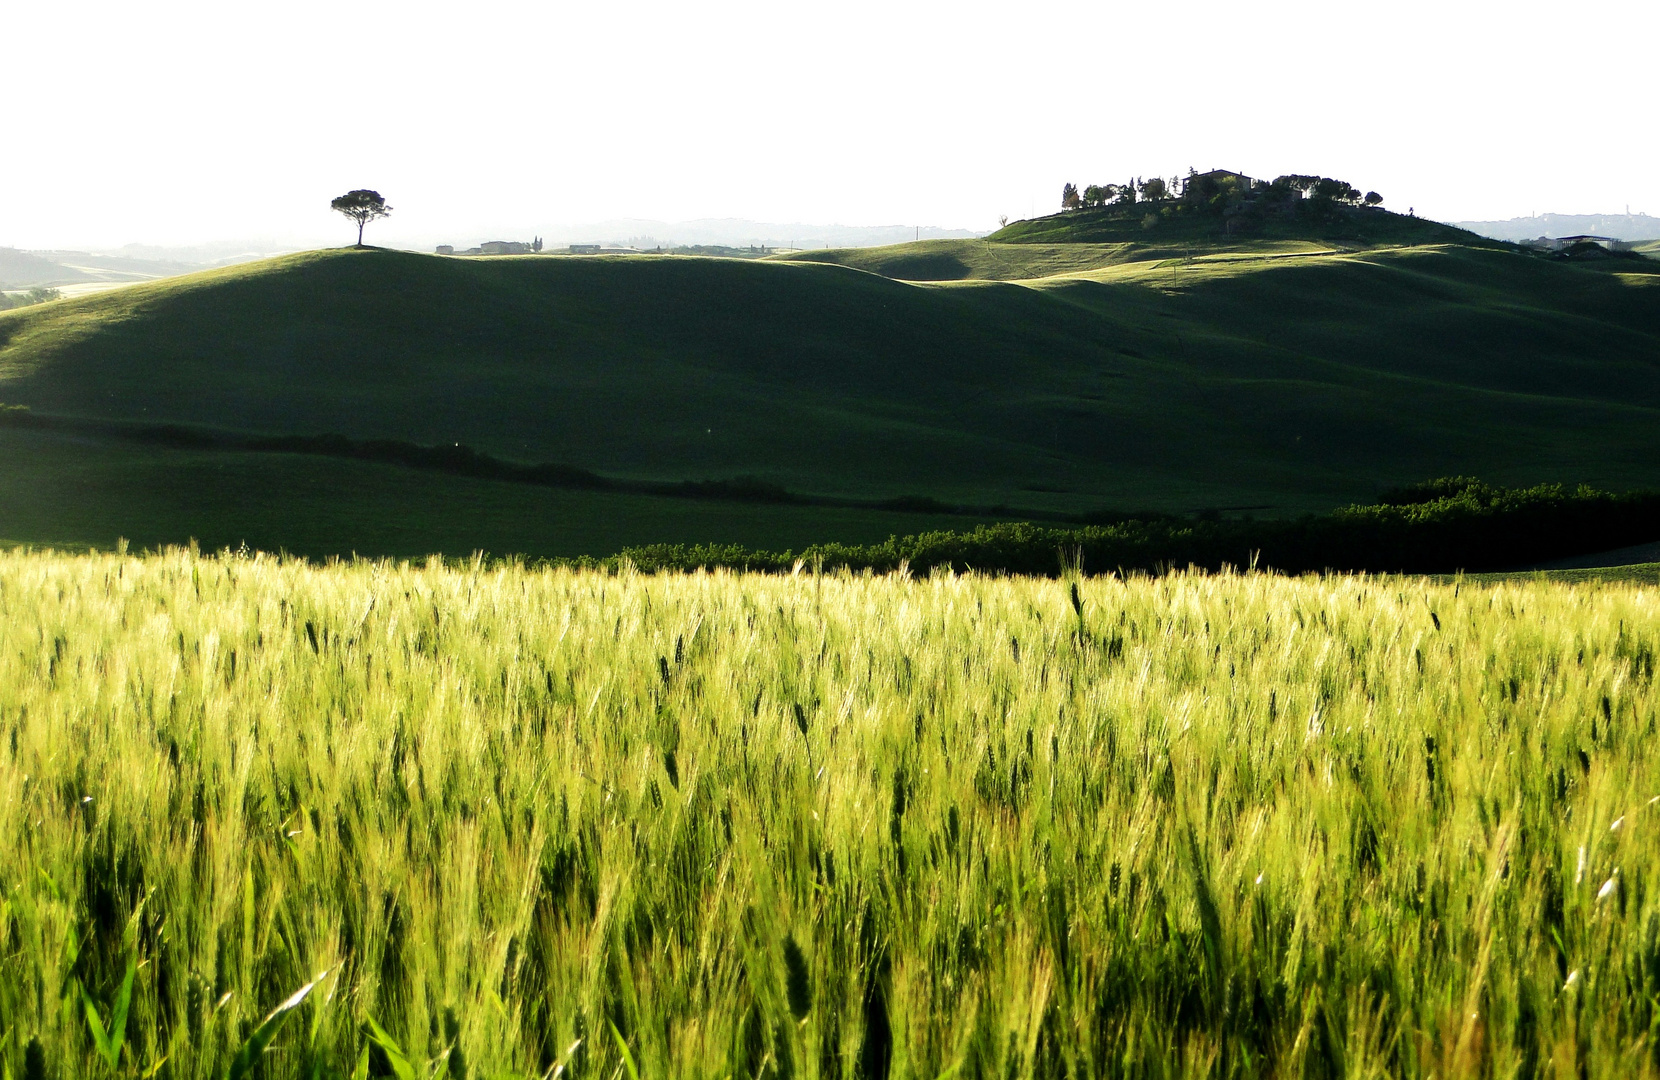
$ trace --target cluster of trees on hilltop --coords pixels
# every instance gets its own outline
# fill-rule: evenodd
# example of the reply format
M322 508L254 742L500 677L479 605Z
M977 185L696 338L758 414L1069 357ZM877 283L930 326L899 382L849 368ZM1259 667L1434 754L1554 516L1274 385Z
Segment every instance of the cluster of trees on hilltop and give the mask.
M1064 210L1111 205L1127 205L1139 202L1160 202L1168 198L1171 192L1179 189L1179 182L1175 177L1168 180L1158 177L1145 180L1137 177L1124 184L1089 185L1080 191L1070 182L1063 187L1062 204Z
M1287 174L1268 181L1219 170L1201 174L1191 168L1186 178L1135 178L1126 184L1089 185L1081 190L1067 182L1062 191L1062 210L1156 202L1172 208L1227 215L1277 208L1294 211L1304 206L1316 213L1339 206L1379 206L1384 199L1376 191L1364 192L1346 181L1314 175Z

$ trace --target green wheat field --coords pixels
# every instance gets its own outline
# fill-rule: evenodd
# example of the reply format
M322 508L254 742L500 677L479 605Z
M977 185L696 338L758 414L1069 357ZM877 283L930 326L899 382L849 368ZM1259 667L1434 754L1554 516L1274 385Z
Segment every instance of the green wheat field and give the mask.
M61 555L18 550L0 555L0 1052L7 1078L136 1077L652 1077L1644 1077L1660 1072L1660 750L1655 738L1660 593L1641 585L1236 574L1037 580L966 576L615 574L499 563L306 562L195 553Z

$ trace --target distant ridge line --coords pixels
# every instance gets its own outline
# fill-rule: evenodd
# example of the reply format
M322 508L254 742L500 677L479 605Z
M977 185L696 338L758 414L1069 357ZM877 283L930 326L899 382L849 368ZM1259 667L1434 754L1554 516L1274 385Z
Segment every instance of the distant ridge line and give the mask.
M1599 235L1630 242L1660 239L1660 218L1640 212L1635 214L1544 214L1500 220L1455 222L1451 224L1489 238L1510 241L1524 241L1541 237L1554 238L1578 235Z

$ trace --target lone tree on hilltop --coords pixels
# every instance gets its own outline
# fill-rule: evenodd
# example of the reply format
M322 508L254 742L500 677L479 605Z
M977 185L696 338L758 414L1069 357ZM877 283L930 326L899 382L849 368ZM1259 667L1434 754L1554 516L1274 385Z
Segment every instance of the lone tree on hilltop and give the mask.
M358 230L357 247L363 246L362 241L363 229L368 222L388 217L392 209L377 191L366 189L356 189L332 200L330 207L357 224Z
M1364 200L1365 205L1369 207L1374 207L1380 205L1383 201L1383 197L1375 191L1370 191L1365 195Z

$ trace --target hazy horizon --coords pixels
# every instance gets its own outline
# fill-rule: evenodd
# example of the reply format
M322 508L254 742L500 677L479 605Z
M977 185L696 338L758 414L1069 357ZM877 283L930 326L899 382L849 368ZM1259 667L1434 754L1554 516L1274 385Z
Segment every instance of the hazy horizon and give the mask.
M728 217L678 221L643 218L624 218L582 223L549 223L464 232L456 231L421 235L397 231L395 219L371 224L365 234L365 244L403 250L430 251L441 243L460 249L491 240L523 240L541 237L550 249L574 243L636 244L641 246L750 245L811 248L875 246L914 239L969 238L985 234L986 230L957 229L931 224L848 225L839 223L764 222ZM338 229L311 236L242 236L169 244L134 241L28 247L0 243L0 248L43 254L83 252L163 260L190 257L203 262L244 254L349 246L356 234L342 238Z
M988 230L953 229L936 225L861 225L763 222L729 217L676 222L645 218L623 218L597 222L542 225L463 234L449 233L417 236L395 231L392 220L375 224L367 239L374 246L413 251L430 251L442 243L462 250L489 240L527 240L541 236L550 252L578 242L650 247L732 246L759 245L803 248L872 247L918 239L969 238L987 234ZM163 262L178 261L204 265L291 251L347 246L352 238L343 239L336 233L303 238L241 237L171 245L136 242L21 248L0 243L0 250L16 250L41 255L89 253ZM1622 212L1569 214L1546 211L1504 219L1449 221L1453 225L1498 239L1515 240L1573 232L1595 231L1627 240L1660 239L1660 216Z
M975 231L1057 209L1061 186L1225 167L1260 176L1317 171L1384 194L1388 208L1446 221L1499 220L1533 213L1602 214L1621 207L1660 213L1660 147L1647 137L1645 71L1608 57L1608 42L1654 40L1660 27L1656 5L1592 0L1567 12L1517 4L1403 2L1242 21L1234 4L1100 5L1060 18L1022 5L854 2L825 14L758 3L593 5L486 2L465 9L412 3L358 33L318 0L236 7L180 0L139 7L89 0L77 5L33 5L5 17L13 48L0 75L14 165L0 173L0 245L28 249L191 244L259 236L290 247L341 242L347 231L327 202L351 187L377 188L396 210L370 237L396 247L531 234L556 222L726 219L932 226ZM1595 48L1597 78L1562 78L1563 49Z

